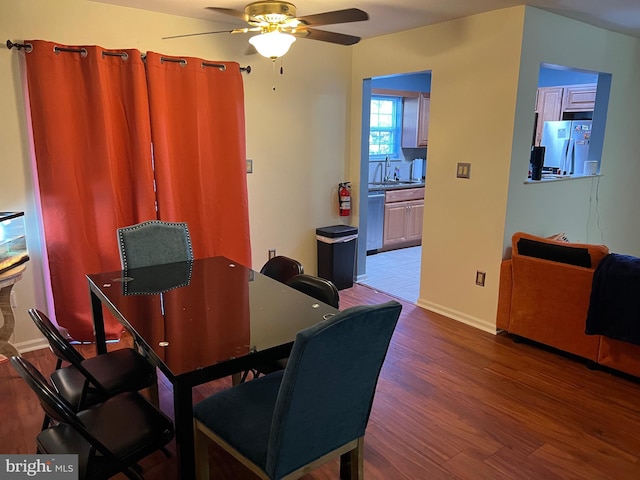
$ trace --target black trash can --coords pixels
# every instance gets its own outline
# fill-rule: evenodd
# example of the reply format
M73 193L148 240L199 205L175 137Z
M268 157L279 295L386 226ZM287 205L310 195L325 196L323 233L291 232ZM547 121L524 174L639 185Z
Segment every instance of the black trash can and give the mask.
M329 280L333 282L339 290L352 287L354 278L356 253L356 245L358 234L358 228L346 225L335 225L325 227L317 228L316 233L318 256L318 276Z

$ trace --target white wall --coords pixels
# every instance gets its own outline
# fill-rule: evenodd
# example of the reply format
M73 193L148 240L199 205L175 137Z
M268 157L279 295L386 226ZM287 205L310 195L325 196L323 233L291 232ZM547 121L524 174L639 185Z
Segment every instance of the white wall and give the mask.
M427 308L495 333L495 315L509 170L512 149L513 125L524 14L524 7L515 7L391 35L366 40L355 46L353 77L351 167L354 172L359 171L360 147L359 143L362 79L376 76L428 70L432 72L430 119L420 298L418 303ZM471 179L456 179L456 162L471 162ZM476 270L487 272L485 288L475 285Z
M509 200L504 235L505 248L510 245L511 234L519 230L541 235L566 232L571 241L606 244L612 251L640 256L640 230L637 220L637 207L640 203L640 189L636 186L640 173L640 136L637 132L637 117L640 106L640 39L614 33L533 8L527 8L526 14L514 137L514 144L509 183ZM539 68L542 62L613 74L601 167L602 177L544 184L527 185L523 183L527 175L532 119Z
M315 227L341 223L337 213L337 183L346 179L349 130L349 103L351 52L349 48L308 40L298 40L283 59L284 75L273 69L271 61L257 55L245 56L248 36L223 34L162 41L163 36L224 29L229 25L217 25L204 21L79 0L31 0L27 2L0 2L0 32L10 40L41 39L72 45L87 44L111 48L134 48L174 55L196 56L211 60L237 61L244 66L250 63L253 73L244 76L248 159L253 159L254 173L248 176L253 265L257 269L266 261L268 248L277 248L278 253L299 258L309 273L316 273ZM0 76L3 93L0 97L0 142L3 146L0 164L3 174L0 184L0 211L25 211L28 223L28 244L32 260L28 262L25 277L15 288L18 305L16 312L16 332L12 342L23 351L42 345L41 338L25 312L33 306L46 310L39 233L32 186L28 132L23 100L22 83L23 53L0 48Z

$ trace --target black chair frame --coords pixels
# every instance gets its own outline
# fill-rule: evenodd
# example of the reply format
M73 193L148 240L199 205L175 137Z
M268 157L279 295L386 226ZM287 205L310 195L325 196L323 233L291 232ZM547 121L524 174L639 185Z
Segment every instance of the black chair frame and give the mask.
M90 479L108 479L120 471L129 478L137 480L144 479L138 471L142 470L136 462L160 449L166 456L171 455L164 446L173 438L174 432L172 423L165 415L136 393L126 393L113 397L109 401L117 401L128 396L135 399L141 408L141 413L153 419L157 432L150 428L148 432L140 433L143 444L138 445L135 451L118 456L93 434L80 417L84 414L95 414L91 410L104 408L106 403L77 414L70 405L54 390L41 373L28 360L14 355L11 359L12 365L29 386L37 395L43 409L48 416L56 420L57 424L42 431L38 436L38 453L78 453L70 451L53 451L43 448L43 437L53 435L60 437L71 438L71 443L79 444L78 434L88 445L87 465L80 465L80 470L86 474L93 469L89 464L99 458L101 468L92 470ZM61 445L60 450L65 450Z
M284 283L295 275L304 273L303 265L297 260L284 256L275 256L268 260L263 266L260 271L260 273L276 280L282 283Z
M130 370L122 372L122 381L110 390L104 387L95 375L84 364L89 363L96 364L96 359L86 362L84 357L69 343L45 314L35 308L28 311L30 317L47 340L52 351L57 358L56 371L65 368L71 368L77 370L85 380L77 386L81 391L76 405L72 406L76 411L99 403L114 395L127 391L137 391L145 388L149 388L150 397L154 403L158 405L157 380L155 368L140 355L130 348L131 357L137 360L138 366L135 371ZM118 362L113 361L113 357L121 358L122 353L113 352L104 354L100 358L105 364L112 360L115 369L119 367ZM49 424L49 419L46 414L41 428L45 429ZM64 361L70 363L69 367L61 367ZM135 375L139 382L131 382ZM56 377L58 372L54 372L51 377ZM144 367L144 371L138 370Z

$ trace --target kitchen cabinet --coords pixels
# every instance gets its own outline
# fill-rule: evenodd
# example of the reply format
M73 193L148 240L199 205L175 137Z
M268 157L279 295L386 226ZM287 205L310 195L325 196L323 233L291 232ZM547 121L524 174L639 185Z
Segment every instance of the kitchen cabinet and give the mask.
M565 87L563 98L562 107L562 112L590 111L594 111L596 92L596 84L591 85L577 85Z
M382 250L390 250L404 247L421 245L424 210L424 188L412 188L408 189L387 191L385 201L384 213L383 246Z
M537 92L536 107L535 111L536 115L535 137L534 144L539 147L541 141L543 125L545 121L569 120L576 118L585 119L582 117L570 117L573 112L590 112L594 110L597 84L583 84L578 85L547 87L540 87Z
M561 116L562 99L564 91L564 87L543 87L538 89L536 105L537 122L536 127L535 145L539 147L542 135L542 128L545 121L549 121L560 120Z
M429 116L430 100L430 93L421 92L417 97L405 97L403 101L402 148L422 148L427 147L428 139Z

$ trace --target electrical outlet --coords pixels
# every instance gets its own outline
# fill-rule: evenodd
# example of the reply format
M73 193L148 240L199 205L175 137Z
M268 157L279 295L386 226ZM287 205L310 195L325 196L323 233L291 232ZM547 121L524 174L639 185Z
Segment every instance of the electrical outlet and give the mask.
M476 274L476 282L475 280L476 285L484 287L485 286L485 282L486 272L477 271Z
M18 306L17 301L16 294L14 290L11 290L10 295L10 304L11 308L15 309Z
M253 173L253 160L251 159L247 159L246 162L246 173L249 174Z
M457 175L456 173L457 178L464 178L469 179L470 175L471 163L457 163Z
M268 252L268 259L271 259L275 257L276 255L276 250L275 248L273 249L269 249Z

